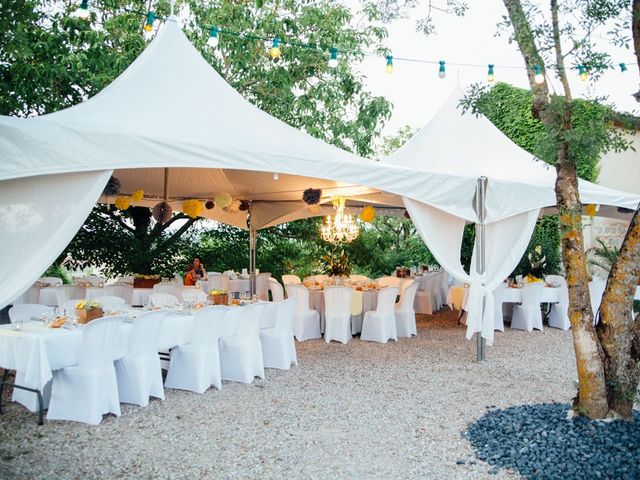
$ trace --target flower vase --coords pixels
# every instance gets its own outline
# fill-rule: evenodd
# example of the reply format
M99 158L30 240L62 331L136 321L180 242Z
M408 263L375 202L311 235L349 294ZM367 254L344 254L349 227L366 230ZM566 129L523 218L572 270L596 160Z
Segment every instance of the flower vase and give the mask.
M89 310L81 309L76 309L77 319L77 324L86 324L95 319L100 318L104 316L104 312L102 308L94 308Z

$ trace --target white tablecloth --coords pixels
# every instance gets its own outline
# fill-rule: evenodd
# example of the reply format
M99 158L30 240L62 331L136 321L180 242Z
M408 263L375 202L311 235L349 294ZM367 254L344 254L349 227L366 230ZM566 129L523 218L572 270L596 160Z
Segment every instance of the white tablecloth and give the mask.
M354 300L362 302L362 307L360 315L351 315L352 334L359 333L361 332L363 316L365 312L369 311L376 310L377 304L378 290L354 291ZM324 332L325 320L324 314L325 310L324 297L324 290L309 288L309 298L310 308L319 312L321 324L321 331Z
M447 303L452 309L459 310L465 307L468 294L470 288L463 286L450 286L447 298ZM560 299L560 288L548 287L543 288L541 303L557 303ZM521 303L522 299L522 288L506 288L503 298L503 303Z
M251 283L250 279L229 279L229 293L233 294L238 293L250 292L251 288ZM208 281L201 281L200 283L203 290L207 294L210 290Z

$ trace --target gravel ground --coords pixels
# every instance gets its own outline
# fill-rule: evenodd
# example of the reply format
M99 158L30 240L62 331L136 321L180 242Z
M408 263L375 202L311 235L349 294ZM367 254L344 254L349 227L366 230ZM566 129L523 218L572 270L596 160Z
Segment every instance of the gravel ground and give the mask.
M455 313L447 311L434 316L419 318L419 336L383 345L361 342L358 338L346 345L315 340L297 344L300 365L288 371L267 370L266 380L247 385L225 382L222 391L211 389L202 395L168 389L166 401L154 401L146 408L123 405L122 417L106 416L99 427L56 421L38 427L35 416L16 404L9 404L0 420L0 478L263 478L319 478L328 476L342 478L484 478L496 468L475 458L474 450L462 434L470 423L484 415L488 408L541 403L568 402L574 394L575 365L570 333L549 328L542 332L510 331L497 335L494 347L488 349L488 362L475 364L475 342L464 339L464 327L456 326ZM492 478L519 478L513 470L502 468Z

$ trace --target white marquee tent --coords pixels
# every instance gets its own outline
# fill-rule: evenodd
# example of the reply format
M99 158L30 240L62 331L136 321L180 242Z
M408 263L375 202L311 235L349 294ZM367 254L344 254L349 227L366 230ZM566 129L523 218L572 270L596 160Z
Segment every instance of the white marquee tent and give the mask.
M28 119L0 117L0 236L4 248L0 249L0 308L30 286L70 241L98 199L111 173L121 180L124 194L142 187L150 205L162 197L164 169L169 168L170 204L186 198L207 199L222 191L253 202L253 227L259 228L311 215L300 200L304 188L322 188L325 201L336 194L378 205L402 206L402 199L432 252L457 278L466 278L453 260L460 254L447 239L457 238L460 224L477 221L474 203L479 175L487 175L485 213L488 246L487 279L509 273L522 255L512 245L526 245L539 209L555 203L551 173L543 174L536 168L513 170L513 176L479 167L491 156L503 160L532 158L501 137L487 137L484 150L464 151L464 145L474 140L474 132L459 126L465 117L449 117L444 124L430 125L409 144L385 163L373 162L340 150L289 126L256 108L234 91L196 51L172 17L138 59L106 89L84 103L56 113ZM580 187L585 202L635 208L639 198L585 183ZM491 292L482 275L471 274L472 298L469 314L469 333L480 331L483 321L478 315L484 296ZM228 216L215 207L206 216L244 227L244 213ZM434 149L426 143L434 139L450 139L449 148ZM483 336L491 341L494 333L486 321ZM453 160L460 160L457 168L444 168ZM525 179L522 172L531 170L537 175ZM429 129L444 129L433 135Z

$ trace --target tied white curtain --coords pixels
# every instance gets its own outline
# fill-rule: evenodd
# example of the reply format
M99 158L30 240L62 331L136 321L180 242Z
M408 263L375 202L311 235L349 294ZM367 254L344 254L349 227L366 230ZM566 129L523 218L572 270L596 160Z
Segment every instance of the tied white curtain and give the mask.
M403 197L404 204L423 240L440 265L455 278L470 285L470 289L466 304L467 314L467 338L470 339L478 331L490 346L493 342L494 334L493 316L494 310L493 291L516 267L527 247L540 210L533 210L485 225L485 275L478 274L475 262L475 247L469 276L465 271L460 261L460 253L465 220L420 202ZM483 302L485 307L483 316L482 311Z
M4 307L28 289L55 260L68 244L85 221L111 175L110 171L103 171L39 176L0 181L0 237L3 247L0 251L0 308Z

